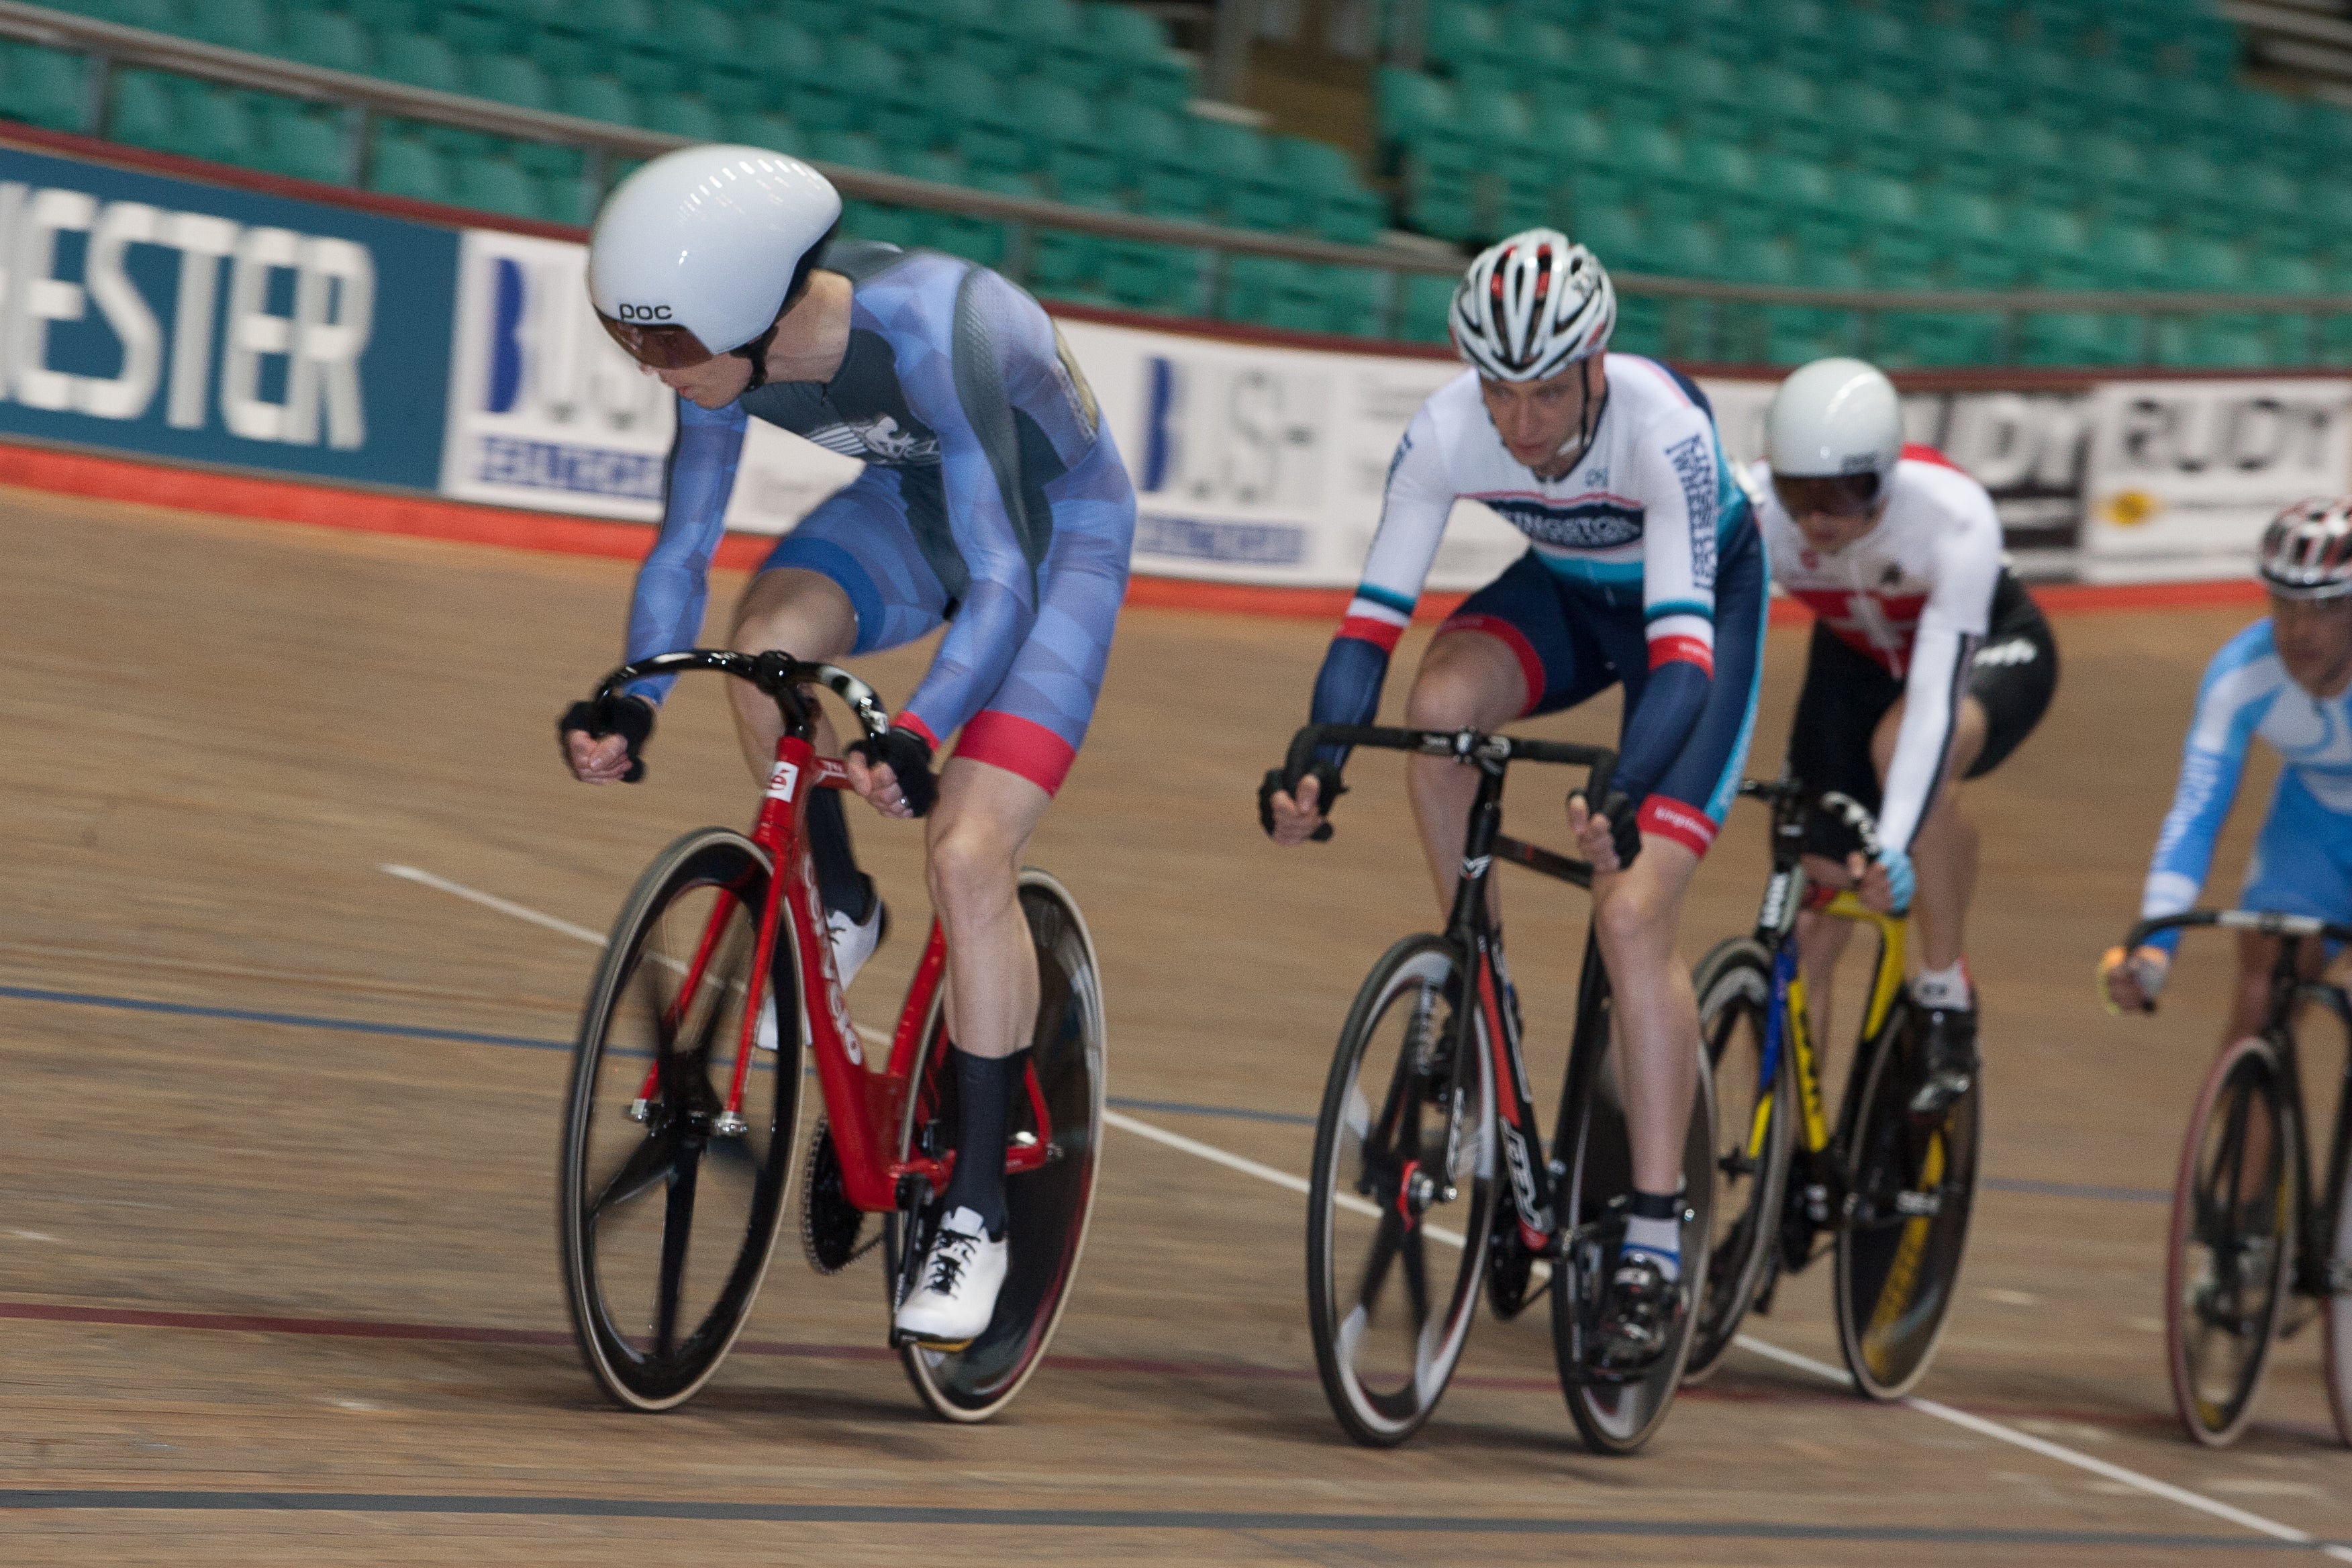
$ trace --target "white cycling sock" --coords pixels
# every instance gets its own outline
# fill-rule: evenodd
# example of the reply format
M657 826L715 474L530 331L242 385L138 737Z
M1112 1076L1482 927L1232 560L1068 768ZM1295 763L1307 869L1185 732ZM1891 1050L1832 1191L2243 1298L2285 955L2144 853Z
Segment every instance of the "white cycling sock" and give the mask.
M1961 1009L1974 1006L1973 993L1965 961L1961 960L1942 970L1923 971L1911 982L1911 992L1915 1000L1926 1006Z
M1654 1260L1668 1279L1679 1279L1680 1223L1672 1219L1652 1219L1631 1215L1626 1221L1626 1233L1621 1253L1641 1252Z

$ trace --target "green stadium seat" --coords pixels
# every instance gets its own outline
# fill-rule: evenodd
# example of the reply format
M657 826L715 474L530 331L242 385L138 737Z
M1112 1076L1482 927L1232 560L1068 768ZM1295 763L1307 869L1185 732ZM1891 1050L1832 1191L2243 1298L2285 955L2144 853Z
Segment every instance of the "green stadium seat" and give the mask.
M727 141L795 155L808 155L806 136L793 121L778 113L757 110L740 110L725 115L721 120Z
M429 35L412 31L379 35L376 45L377 70L383 77L409 85L451 92L463 92L464 85L457 55L444 39Z
M1826 168L1808 161L1775 153L1758 160L1758 196L1770 209L1770 231L1793 238L1801 252L1811 248L1832 253L1846 249L1853 238L1851 225L1837 203L1832 177Z
M1722 58L1688 47L1660 53L1656 89L1672 100L1681 131L1690 138L1744 142L1751 131L1751 116L1747 89L1740 72Z
M1402 299L1395 331L1398 337L1406 342L1442 343L1449 342L1448 315L1457 279L1447 275L1415 273L1405 275L1402 281Z
M1917 37L1925 56L1933 62L1941 99L1964 111L1979 116L1996 115L2008 111L2009 95L2005 52L1987 36L1960 27L1935 26L1920 29Z
M1102 290L1121 306L1138 310L1183 314L1198 314L1202 307L1204 254L1192 248L1120 241L1105 246L1101 269Z
M1571 54L1558 69L1563 81L1591 101L1612 103L1621 99L1647 95L1655 102L1654 86L1658 73L1654 53L1629 37L1592 28L1571 36ZM1661 101L1657 111L1662 117L1665 109Z
M2168 285L2168 252L2163 239L2154 229L2129 224L2108 224L2095 233L2092 257L2099 273L2099 287L2128 290L2160 289Z
M2135 141L2119 134L2094 132L2073 138L2066 163L2072 182L2071 204L2098 213L2106 223L2137 225L2153 222L2162 211L2145 150Z
M2044 49L2017 48L2008 53L2009 112L2067 134L2088 129L2103 119L2104 106L2083 90L2080 80L2083 63L2078 58Z
M186 8L176 30L199 40L249 52L266 54L277 51L278 37L275 19L264 0L201 0Z
M241 166L252 163L257 148L253 118L244 93L228 89L199 85L182 97L178 124L179 143L173 150L194 158Z
M702 85L705 94L719 98L736 108L780 108L798 95L802 83L823 80L827 73L826 43L814 33L777 17L744 17L739 26L744 51L738 65L715 65L707 71Z
M1748 78L1749 91L1765 145L1775 153L1824 163L1838 154L1842 139L1823 111L1820 94L1811 79L1786 68L1769 67L1757 69Z
M890 166L888 153L866 133L838 129L821 129L810 132L808 140L809 156L816 162L859 169L887 172Z
M155 71L122 70L113 79L105 132L110 139L132 146L170 151L180 149L179 113L182 92L190 83ZM15 80L4 84L14 98Z
M553 92L546 78L534 62L525 55L499 55L478 56L463 62L463 75L467 89L473 95L521 108L542 110L553 107Z
M1432 0L1424 11L1423 56L1432 66L1454 74L1465 59L1481 52L1497 50L1506 46L1507 35L1501 10L1469 0Z
M1765 19L1765 50L1782 68L1813 81L1834 79L1841 68L1841 20L1820 0L1762 0L1759 6Z
M441 11L432 18L432 31L450 44L462 60L512 52L523 44L525 30L511 15L478 9L469 5L451 7Z
M1903 100L1915 100L1928 95L1937 86L1936 63L1927 55L1910 22L1888 10L1849 11L1840 19L1846 67L1851 79Z
M554 84L554 108L562 112L613 124L634 124L639 116L635 96L616 79L609 76L578 76L562 79Z
M2186 232L2220 239L2234 238L2241 220L2229 198L2229 174L2212 160L2197 152L2177 147L2159 150L2151 161L2151 176L2159 217Z
M375 139L366 187L381 194L437 203L451 202L454 193L452 176L446 160L419 137L402 133L381 134Z
M2324 329L2306 315L2293 313L2266 313L2250 318L2267 338L2270 347L2267 363L2284 366L2304 366L2324 360ZM2272 253L2254 256L2245 276L2245 286L2251 292L2317 295L2326 291L2326 280L2320 267L2306 256Z
M922 215L906 208L856 200L845 202L840 226L844 236L908 247L920 242ZM835 132L838 135L856 136L857 132Z
M795 121L810 129L862 128L872 106L891 99L905 86L905 73L898 57L866 38L835 38L824 47L823 69L796 78L790 83L787 107ZM939 68L952 63L990 82L989 100L995 100L994 78L986 76L974 63L955 56L929 63ZM943 114L954 106L932 100L933 110Z
M459 163L456 168L452 193L457 205L481 211L530 219L543 219L547 215L539 183L517 163L502 159L474 159Z
M316 108L292 100L256 93L249 106L254 119L256 142L250 166L272 174L325 183L341 183L350 170L341 112L332 108Z
M1890 92L1862 79L1850 79L1831 89L1824 98L1824 112L1848 147L1848 157L1857 165L1883 174L1905 179L1916 174L1923 156L1910 132L1914 112Z
M645 128L683 137L695 142L715 142L725 140L724 122L717 110L700 98L680 93L641 98L639 123Z
M122 25L176 34L184 29L184 18L177 0L80 0L59 8Z
M2021 113L2012 115L1994 123L1989 153L2000 173L2002 192L2012 198L2047 205L2069 204L2075 196L2075 182L2069 144L2044 122Z
M374 68L371 40L356 19L345 13L307 8L287 12L283 19L281 48L288 57L301 63L360 74L369 74Z
M642 47L650 46L690 71L740 60L746 50L744 31L728 13L701 0L667 0L662 6L658 36Z
M2094 367L2137 364L2144 330L2140 320L2127 315L2091 312L2034 314L2022 318L2019 357L2024 364L2047 367Z
M1686 169L1695 188L1705 193L1704 203L1717 214L1730 233L1743 237L1743 243L1759 242L1769 228L1774 206L1760 195L1756 157L1741 145L1693 138L1685 141L1684 151Z
M1055 229L1039 229L1031 234L1027 273L1022 280L1034 291L1048 298L1109 303L1108 297L1100 292L1099 282L1105 243L1099 237Z

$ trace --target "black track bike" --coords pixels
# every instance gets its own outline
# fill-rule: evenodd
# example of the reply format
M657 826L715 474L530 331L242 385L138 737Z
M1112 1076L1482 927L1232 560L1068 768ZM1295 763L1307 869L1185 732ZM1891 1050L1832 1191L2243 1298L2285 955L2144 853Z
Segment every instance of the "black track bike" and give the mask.
M1312 1334L1322 1384L1339 1424L1360 1443L1386 1447L1403 1442L1429 1418L1460 1360L1483 1283L1493 1311L1507 1321L1550 1286L1554 1350L1569 1409L1581 1437L1597 1452L1631 1453L1664 1422L1680 1377L1689 1325L1651 1371L1620 1381L1591 1370L1604 1281L1624 1232L1633 1167L1611 1037L1612 995L1597 942L1588 932L1570 1053L1549 1158L1543 1152L1497 931L1489 911L1488 880L1498 860L1589 889L1592 867L1500 833L1505 772L1516 761L1587 767L1593 798L1616 761L1609 750L1478 732L1312 724L1297 732L1285 772L1294 791L1319 746L1378 747L1451 759L1479 773L1456 899L1444 933L1405 936L1374 963L1342 1027L1319 1116L1310 1183L1307 1270ZM1686 1280L1694 1300L1705 1288L1713 1101L1704 1054L1684 1153Z
M1826 1119L1819 1043L1812 1039L1793 930L1808 893L1801 843L1811 798L1795 780L1742 783L1740 794L1770 805L1772 867L1753 934L1723 941L1698 964L1694 984L1717 1092L1712 1168L1714 1224L1706 1289L1696 1296L1688 1380L1703 1379L1718 1362L1748 1310L1766 1310L1780 1274L1805 1268L1827 1238L1835 1259L1833 1297L1842 1352L1859 1393L1884 1400L1906 1394L1927 1370L1957 1290L1977 1181L1981 1122L1980 1083L1928 1123L1912 1119L1908 1103L1927 1074L1919 1020L1906 986L1905 920L1867 910L1850 891L1829 899L1820 912L1873 927L1880 941L1864 1014L1836 1121ZM1874 819L1849 797L1831 793L1819 801L1854 832L1869 858L1878 854Z
M2331 1016L2352 1047L2352 1001L2341 986L2303 979L2300 958L2305 942L2352 942L2352 928L2301 916L2242 910L2197 910L2134 925L2120 951L2130 953L2161 931L2215 926L2280 938L2263 1027L2227 1047L2214 1062L2191 1115L2179 1166L2168 1231L2166 1305L2168 1360L2177 1413L2189 1436L2207 1447L2231 1442L2248 1423L2274 1342L2321 1317L2326 1390L2339 1438L2352 1446L2352 1049L2347 1049L2325 1167L2314 1168L2296 1030L2313 1009Z

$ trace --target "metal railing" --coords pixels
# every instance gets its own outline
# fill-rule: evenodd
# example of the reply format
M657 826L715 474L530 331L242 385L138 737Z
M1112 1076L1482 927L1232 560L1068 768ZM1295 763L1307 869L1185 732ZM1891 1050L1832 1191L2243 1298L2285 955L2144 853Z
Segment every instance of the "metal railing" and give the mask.
M592 206L617 162L647 158L689 143L678 135L488 100L260 55L8 0L0 0L0 37L79 53L89 61L81 131L104 134L112 73L122 67L147 68L341 108L344 112L345 184L364 184L374 118L392 117L578 149ZM1895 315L1976 316L1997 321L2001 362L2015 363L2029 318L2044 315L2126 317L2138 321L2143 363L2157 363L2161 322L2207 315L2296 318L2307 331L2305 358L2315 363L2325 358L2325 322L2352 314L2352 294L2041 289L1849 289L1696 279L1612 269L1620 295L1664 302L1668 352L1696 358L1727 360L1721 345L1752 334L1757 311L1771 309L1836 312L1852 317L1849 346L1866 354L1883 336L1885 318ZM1099 209L816 162L848 199L1002 223L1009 232L1005 271L1022 279L1034 231L1055 230L1198 250L1203 255L1202 299L1218 300L1227 258L1251 256L1365 269L1386 279L1382 328L1392 334L1401 321L1404 277L1458 275L1465 258L1430 246L1357 245Z

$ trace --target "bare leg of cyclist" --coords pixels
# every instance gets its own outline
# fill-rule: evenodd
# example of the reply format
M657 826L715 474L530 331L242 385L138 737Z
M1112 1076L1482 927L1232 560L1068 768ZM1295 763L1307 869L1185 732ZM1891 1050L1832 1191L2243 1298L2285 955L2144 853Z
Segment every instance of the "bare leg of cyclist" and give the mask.
M947 1346L967 1343L986 1330L1010 1265L1004 1167L1009 1131L1040 998L1036 958L1016 889L1023 849L1051 799L1045 788L1008 770L953 756L940 772L939 801L927 818L927 879L948 947L945 997L959 1113L955 1166L939 1205L940 1221L917 1288L902 1305L896 1323L903 1333Z
M1482 632L1455 631L1436 637L1424 656L1407 703L1406 723L1416 728L1493 730L1525 713L1531 701L1517 658L1502 640ZM1443 917L1452 910L1470 811L1479 784L1477 770L1444 759L1412 756L1407 764L1409 793ZM1499 902L1490 880L1490 910L1499 920Z
M1684 1146L1696 1079L1695 1045L1698 1037L1697 1010L1687 968L1676 952L1680 907L1699 859L1688 847L1672 839L1644 833L1642 852L1631 868L1594 879L1595 921L1617 1005L1612 1009L1612 1038L1619 1062L1633 1152L1634 1185L1643 1192L1672 1194L1682 1184Z
M855 610L846 594L827 576L797 568L779 568L759 574L748 586L736 609L730 644L742 652L784 651L806 662L843 658L855 647L857 629ZM782 723L773 702L742 681L729 681L728 688L740 741L754 780L764 785L772 770ZM821 718L818 742L821 752L838 754L829 721Z

